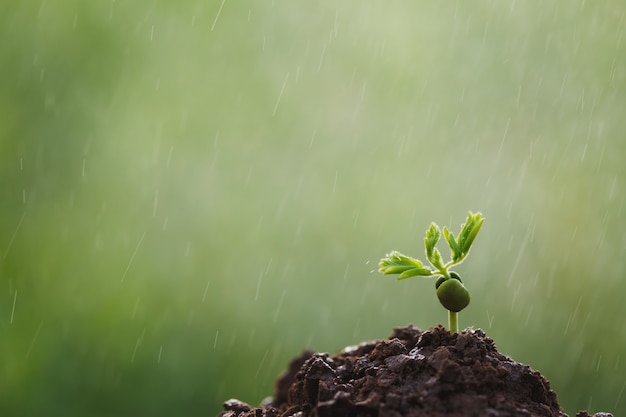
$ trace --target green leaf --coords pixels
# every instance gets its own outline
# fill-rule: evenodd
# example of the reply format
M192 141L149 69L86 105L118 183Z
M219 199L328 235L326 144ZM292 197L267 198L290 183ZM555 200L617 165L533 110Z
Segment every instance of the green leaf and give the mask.
M399 275L397 279L400 280L408 278L415 276L432 276L433 272L429 269L425 267L421 267L423 268L416 268L407 270Z
M458 244L461 250L462 258L468 253L471 246L484 222L484 218L481 213L474 214L469 212L466 222L462 226L461 231L458 238Z
M405 279L414 276L428 276L432 275L432 271L428 268L423 266L423 264L418 260L404 255L396 251L392 251L391 253L387 254L385 258L381 259L379 263L379 272L380 272L386 275L393 274L399 274L398 280Z
M431 258L435 249L436 244L440 238L441 233L439 227L434 223L432 223L426 233L425 242L426 254L428 259L432 262Z
M399 274L412 269L426 269L419 260L406 256L397 251L393 251L385 256L387 257L381 259L379 263L379 272L386 274Z
M401 265L403 266L397 265L391 265L380 269L379 271L386 275L393 274L400 274L408 270L414 269L413 267L406 265Z
M445 268L443 265L442 257L440 252L439 250L435 248L430 257L429 260L433 266L443 272Z
M448 227L444 227L443 232L445 238L450 248L452 256L452 261L457 261L461 257L462 251L458 243L455 239L455 235L446 228Z
M465 247L466 247L468 251L469 249L480 230L484 222L484 217L482 217L481 213L477 213L474 218L474 223L471 231L467 238L465 243Z

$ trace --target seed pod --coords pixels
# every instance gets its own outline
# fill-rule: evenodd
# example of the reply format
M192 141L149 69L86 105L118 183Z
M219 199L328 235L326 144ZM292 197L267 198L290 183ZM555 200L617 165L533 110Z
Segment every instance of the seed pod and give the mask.
M436 289L438 289L440 285L448 279L449 278L443 277L445 276L440 276L436 281ZM451 279L452 278L455 279L462 283L462 281L457 272L451 271L449 274Z
M462 283L457 273L451 273L451 278L447 279L443 277L439 278L436 283L436 292L441 304L447 309L453 312L458 312L464 309L469 304L470 300L469 292Z
M447 280L447 278L443 276L440 276L436 281L435 285L437 290L439 288L441 284Z

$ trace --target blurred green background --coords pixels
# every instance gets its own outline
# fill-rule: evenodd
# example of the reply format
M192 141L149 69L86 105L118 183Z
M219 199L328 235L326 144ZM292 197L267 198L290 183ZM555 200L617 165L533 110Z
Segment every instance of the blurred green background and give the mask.
M461 326L483 327L501 351L547 375L567 413L583 409L626 415L626 310L626 207L626 76L625 3L620 0L597 1L357 2L221 1L82 2L77 0L28 2L11 0L0 4L0 413L4 416L211 416L219 413L223 401L233 397L255 404L272 393L274 379L303 348L334 352L361 341L388 337L393 327L412 323L425 329L447 320L430 281L397 281L376 273L378 259L393 248L423 258L423 234L431 220L457 231L469 210L482 212L487 219L467 262L458 267L472 293L472 304L460 316Z

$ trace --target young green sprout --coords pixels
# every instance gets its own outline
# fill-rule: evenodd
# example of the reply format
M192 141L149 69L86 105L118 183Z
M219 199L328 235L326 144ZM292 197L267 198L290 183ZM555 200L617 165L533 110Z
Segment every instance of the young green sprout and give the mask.
M470 296L459 275L455 271L448 271L452 266L460 264L468 255L470 248L484 221L482 214L470 212L457 237L444 226L443 234L450 248L451 258L450 262L444 263L440 251L435 247L441 236L441 231L435 223L431 223L424 240L426 256L432 267L424 266L421 261L404 255L396 251L387 254L379 263L379 272L386 274L399 274L397 279L400 280L415 276L431 277L438 277L435 284L437 296L440 302L448 311L448 318L449 330L453 333L458 333L458 312L464 309L470 303Z

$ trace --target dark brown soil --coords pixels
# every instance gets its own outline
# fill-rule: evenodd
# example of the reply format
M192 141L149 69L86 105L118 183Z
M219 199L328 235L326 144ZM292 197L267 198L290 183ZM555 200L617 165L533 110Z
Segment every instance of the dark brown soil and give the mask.
M555 392L550 389L549 381L538 372L499 353L492 339L488 338L482 330L466 330L459 334L451 334L440 326L424 332L410 325L403 328L396 328L388 340L368 342L346 348L331 358L327 353L306 352L292 361L287 372L278 379L273 398L256 408L237 400L230 400L224 403L224 411L218 417L325 417L338 416L405 417L474 416L489 417L542 416L567 417L560 407ZM576 417L588 417L587 412L581 411ZM609 417L611 414L597 413L596 417Z

